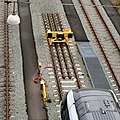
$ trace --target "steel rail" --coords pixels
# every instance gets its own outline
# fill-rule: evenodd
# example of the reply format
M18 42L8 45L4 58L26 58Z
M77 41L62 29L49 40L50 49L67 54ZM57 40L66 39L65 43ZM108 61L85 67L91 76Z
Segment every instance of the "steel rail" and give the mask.
M67 49L69 55L70 61L72 64L72 68L73 68L76 79L76 80L78 87L79 89L80 87L80 82L79 78L77 74L77 72L74 65L74 61L70 52L70 50L68 46L69 45L65 45ZM60 19L59 15L57 13L57 18L59 22L60 29L63 31L63 29ZM55 27L56 25L56 30L59 30L57 26L56 22L57 23L55 20L55 18L53 18L54 20L55 25L56 24ZM68 73L70 73L70 70L68 70ZM53 17L54 17L54 16L53 15ZM62 45L61 46L62 48ZM66 62L67 64L67 61ZM68 68L68 67L67 66L67 68ZM70 76L69 77L70 79Z
M51 44L51 46L49 45L50 50L51 58L52 58L53 66L54 71L57 84L59 97L60 97L60 100L62 100L62 96L63 96L62 92L62 88L60 83L59 76L57 72L57 67L55 63L55 57L53 53L53 49ZM52 22L49 15L47 14L50 28L51 30L55 30L54 29L52 26ZM43 19L45 28L46 31L47 29L45 23L45 19L43 13L42 15ZM49 42L47 43L49 44Z
M66 75L65 77L64 70L64 68L62 66L62 60L59 53L58 48L59 43L58 43L56 44L55 45L56 51L58 56L59 66L60 64L60 69L62 74L62 78L65 79ZM61 30L58 28L57 20L56 22L55 15L53 13L52 16L54 23L56 31L57 31Z
M10 78L9 63L9 37L8 28L8 24L6 22L8 15L8 4L6 3L4 3L4 88L5 86L4 91L4 96L5 104L4 105L5 109L4 107L5 113L5 119L8 120L10 119Z
M113 41L113 42L115 45L118 51L118 52L120 56L120 46L117 44L113 35L109 29L103 17L98 9L98 8L95 3L94 0L91 0L94 6L94 7L99 15L107 30Z
M77 84L78 88L82 87L80 85L80 80L77 73L76 69L74 65L74 61L71 54L70 49L68 45L65 45L67 49L70 59L70 60L72 64L72 68L73 68L76 79ZM59 20L61 30L63 30L62 24L58 15L57 13L58 22ZM61 47L62 47L62 46L61 45ZM69 74L69 71L68 72Z
M62 52L65 63L66 68L67 70L68 78L71 79L72 75L69 73L71 73L70 70L69 65L68 67L66 56L65 56L62 44L60 44L60 45ZM56 15L60 28L61 32L62 31L64 30L62 22L59 18L58 12Z
M70 60L71 59L70 61L72 65L72 69L74 69L73 72L74 70L75 78L77 79L76 81L77 85L76 87L80 88L80 82L79 78L77 74L77 72L74 65L74 61L72 57L72 53L71 55L69 48L68 49L66 45L63 44L65 43L53 43L53 45L49 45L50 51L51 56L53 64L53 66L55 74L56 81L57 83L58 91L60 99L61 100L62 100L63 94L62 87L62 83L61 85L60 78L62 78L58 75L57 68L55 60L56 55L55 57L53 50L53 47L55 47L56 53L58 60L58 61L60 68L61 74L63 79L65 80L66 76L67 77L65 73L64 75L64 70L62 62L64 61L68 76L69 79L73 78L72 77L71 70L70 72L70 67L68 65L66 57L69 56ZM46 32L48 29L49 27L51 31L61 31L65 28L63 28L62 23L59 17L60 17L59 14L55 13L57 14L42 14L44 24ZM63 46L66 47L67 53L68 55L66 56L64 52ZM62 54L62 58L61 59L60 53ZM49 42L47 43L49 44Z

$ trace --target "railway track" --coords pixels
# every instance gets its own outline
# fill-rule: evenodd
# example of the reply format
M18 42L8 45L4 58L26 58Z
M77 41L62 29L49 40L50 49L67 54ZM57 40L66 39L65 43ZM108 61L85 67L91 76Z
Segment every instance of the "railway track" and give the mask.
M11 4L8 4L7 1L1 1L0 4L0 45L0 120L20 119L24 120L27 119L26 108L24 90L23 78L22 67L22 60L20 48L19 37L19 31L18 26L11 26L7 24L7 19L8 15L10 12ZM21 106L22 104L22 108Z
M86 17L88 23L90 27L94 37L94 41L96 45L100 48L102 61L104 66L105 66L105 69L109 75L108 74L108 78L110 82L112 88L115 92L119 100L120 100L120 73L119 75L120 69L120 47L119 36L114 34L113 31L110 30L110 27L107 22L104 18L102 13L99 7L97 6L101 4L97 2L95 2L92 0L87 1L79 0L80 4L81 4L81 8L83 12ZM87 4L87 6L83 5L86 4Z
M11 112L12 114L11 107L11 98L10 94L11 96L12 87L10 83L10 72L9 61L10 63L9 55L10 57L9 52L9 35L8 24L6 22L8 14L8 4L6 3L1 3L0 7L1 11L0 16L0 23L2 23L1 25L0 34L1 34L0 36L4 36L1 38L0 45L1 46L2 46L1 52L2 52L1 56L3 56L3 61L1 61L1 67L0 65L1 73L0 89L1 87L0 92L1 93L0 96L1 97L0 100L2 104L0 106L0 119L5 120L9 120L10 118Z
M72 53L71 50L72 48L68 45L67 47L66 43L54 43L51 45L49 45L50 52L52 60L52 61L54 72L55 79L56 79L54 88L56 105L58 112L60 112L60 107L59 109L60 102L63 98L66 93L67 92L71 89L76 89L81 88L84 83L82 83L80 78L82 73L81 70L81 69L76 59ZM62 31L64 30L64 26L62 25L62 21L60 15L56 13L57 14L42 14L43 21L44 23L44 25L46 32L49 28L52 31ZM59 114L58 115L59 117Z

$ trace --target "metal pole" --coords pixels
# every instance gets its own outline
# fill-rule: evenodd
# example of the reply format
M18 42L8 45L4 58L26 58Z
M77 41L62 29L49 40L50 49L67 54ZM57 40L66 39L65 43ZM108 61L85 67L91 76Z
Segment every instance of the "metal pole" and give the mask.
M15 1L13 1L13 11L12 15L16 15L15 12Z

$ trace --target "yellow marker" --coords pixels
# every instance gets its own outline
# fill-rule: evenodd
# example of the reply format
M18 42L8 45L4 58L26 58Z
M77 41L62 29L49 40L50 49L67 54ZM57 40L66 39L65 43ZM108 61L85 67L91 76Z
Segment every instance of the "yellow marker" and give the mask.
M42 65L43 64L39 63L38 68L39 69L41 69Z
M41 80L41 84L42 94L43 98L44 108L46 108L46 101L47 96L46 92L47 94L46 89L46 82L43 80Z
M42 66L41 62L40 64L39 62L38 69L38 74L40 75L41 70Z

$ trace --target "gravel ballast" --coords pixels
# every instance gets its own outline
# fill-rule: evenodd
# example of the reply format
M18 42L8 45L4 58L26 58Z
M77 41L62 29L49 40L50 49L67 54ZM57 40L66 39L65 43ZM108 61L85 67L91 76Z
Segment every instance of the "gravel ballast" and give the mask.
M33 27L34 36L36 44L36 49L38 57L38 63L42 63L42 68L46 67L49 63L50 66L52 66L52 63L49 48L47 40L45 35L45 31L43 22L41 14L44 13L58 13L61 15L63 26L67 29L71 28L70 27L66 18L63 7L60 1L58 0L38 0L34 1L34 0L29 1L31 2L30 8L31 8L32 21ZM56 111L59 110L56 108L60 106L57 106L54 97L54 87L53 89L55 79L54 74L54 72L52 68L47 68L49 69L42 69L43 75L44 78L49 81L48 94L47 99L50 99L51 101L51 103L47 103L48 119L51 120L58 120L58 118L60 115L60 111ZM87 87L91 87L91 85L88 78L85 67L84 67L81 56L79 54L77 49L76 44L74 41L74 37L71 41L70 39L71 48L72 47L74 48L71 50L73 54L76 54L78 62L78 63L84 74L82 80L84 81L86 80L84 87L87 86Z

